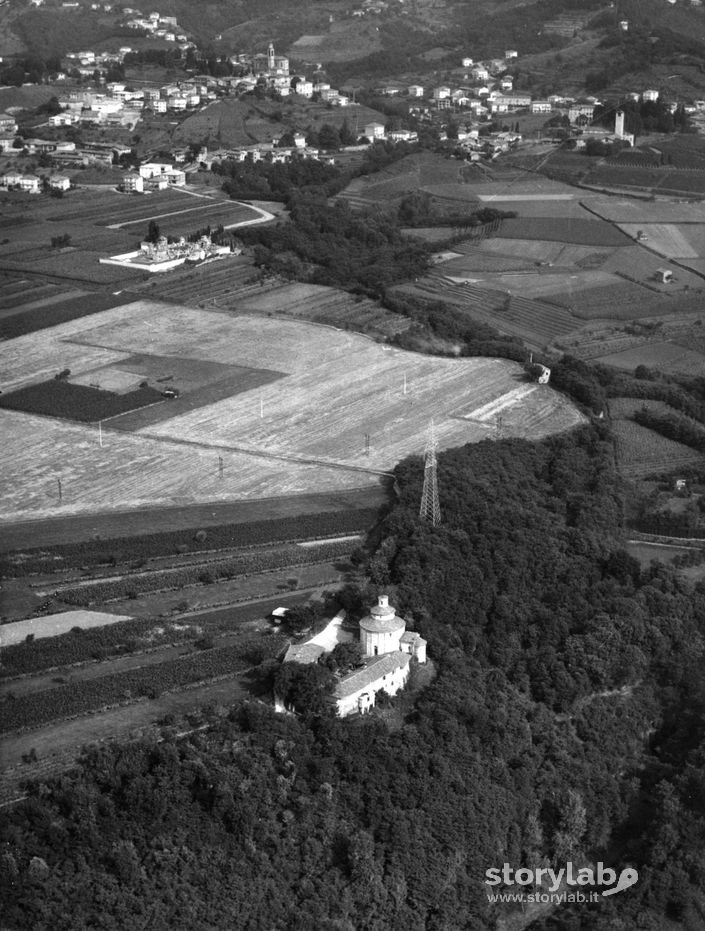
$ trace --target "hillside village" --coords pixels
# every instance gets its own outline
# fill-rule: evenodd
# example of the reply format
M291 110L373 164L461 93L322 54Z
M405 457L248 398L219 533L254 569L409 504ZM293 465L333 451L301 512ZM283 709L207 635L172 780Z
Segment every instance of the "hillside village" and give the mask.
M580 149L591 140L619 146L633 145L634 137L614 114L611 125L592 123L604 101L595 96L577 98L555 92L542 98L514 87L514 77L523 60L521 49L507 48L503 57L479 60L464 54L457 63L454 83L404 84L398 81L367 87L367 92L408 106L406 119L389 119L383 114L360 125L356 85L333 87L320 66L296 67L271 44L253 55L236 51L218 61L219 75L190 73L167 83L115 80L137 56L137 48L125 43L116 52L82 49L65 53L61 69L46 78L56 91L43 121L32 120L31 136L17 121L27 115L15 107L0 114L0 188L35 194L43 192L62 194L70 189L75 171L92 166L115 166L123 173L116 186L128 194L185 186L190 174L225 159L282 162L301 157L333 163L340 149L351 151L377 143L417 142L420 130L451 146L455 157L472 161L492 160L504 152L538 140L533 135L527 140L519 130L519 117L544 117L544 137ZM346 111L344 138L328 146L310 138L302 125L283 135L237 147L210 146L194 143L138 154L135 145L124 142L126 132L138 140L146 119L174 125L227 99L265 101L292 99ZM187 64L199 61L197 44L181 29L175 17L107 4L91 4L91 8L116 14L121 27L172 45ZM695 124L705 115L705 100L664 98L660 90L647 86L629 91L624 100L658 105L672 115L678 111ZM354 16L375 16L386 4L366 4L349 12ZM101 136L88 141L82 135Z

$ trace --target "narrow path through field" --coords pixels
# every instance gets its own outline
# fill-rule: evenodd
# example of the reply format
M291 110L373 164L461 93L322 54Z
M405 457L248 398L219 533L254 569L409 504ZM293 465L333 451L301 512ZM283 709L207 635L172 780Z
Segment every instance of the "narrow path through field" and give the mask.
M206 205L194 207L187 207L183 209L150 216L140 217L119 223L107 225L106 229L120 229L124 227L146 222L175 216L186 213L191 213L198 210L213 210L214 201L210 201ZM242 202L232 201L222 201L223 204L230 204L234 207L245 207L255 212L259 215L252 219L240 221L224 228L231 229L242 226L265 222L274 219L274 215L266 210ZM185 191L181 193L191 193Z

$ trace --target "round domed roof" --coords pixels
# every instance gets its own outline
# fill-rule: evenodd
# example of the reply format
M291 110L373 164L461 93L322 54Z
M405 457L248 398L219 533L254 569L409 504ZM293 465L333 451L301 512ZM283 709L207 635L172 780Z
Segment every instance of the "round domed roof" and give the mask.
M394 607L389 605L388 600L388 596L384 595L378 597L378 604L371 608L369 614L360 620L360 628L367 632L388 633L405 629L405 621L396 615Z

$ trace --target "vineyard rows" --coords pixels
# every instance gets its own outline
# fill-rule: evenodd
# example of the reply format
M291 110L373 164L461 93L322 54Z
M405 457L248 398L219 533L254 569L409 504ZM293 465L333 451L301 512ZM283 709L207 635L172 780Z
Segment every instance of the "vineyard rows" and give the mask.
M208 265L202 270L190 273L187 277L181 277L159 284L158 293L159 299L179 303L195 305L214 302L220 306L225 306L241 302L243 297L251 293L258 293L263 287L257 280L252 280L255 273L251 265L236 265L229 261Z
M462 305L474 315L504 332L518 335L530 343L546 344L576 329L576 321L567 310L506 292L480 288L472 285L451 283L441 279L434 279L434 283L420 282L412 287L431 294L437 299L450 299ZM508 300L510 305L505 310ZM440 287L434 286L437 281Z
M202 583L206 584L221 579L292 566L305 565L340 556L347 556L351 549L351 541L323 544L305 549L294 544L267 551L252 551L199 565L149 571L109 580L86 581L82 584L56 590L55 596L68 604L85 607L95 604L139 594L170 590L178 590L186 586Z
M41 298L61 293L61 289L57 285L42 282L32 283L25 279L21 278L8 281L7 276L3 276L2 287L2 295L0 299L0 309L13 309Z
M22 700L4 700L0 732L5 733L38 726L144 697L155 698L164 692L242 671L249 664L243 655L252 647L251 643L245 643L207 650L198 654L182 657L159 664L107 675L100 678L64 685L23 696ZM281 640L273 638L267 645L276 654L281 647Z
M630 420L613 420L613 428L616 438L617 461L622 474L636 477L672 471L677 468L702 463L703 459L702 455L684 445L665 438L653 431Z

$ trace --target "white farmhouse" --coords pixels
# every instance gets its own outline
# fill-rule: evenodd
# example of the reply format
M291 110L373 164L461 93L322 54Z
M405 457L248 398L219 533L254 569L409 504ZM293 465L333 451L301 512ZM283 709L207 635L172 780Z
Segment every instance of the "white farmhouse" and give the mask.
M369 140L384 139L385 135L385 128L384 124L376 122L372 122L365 125L364 130L364 134Z

